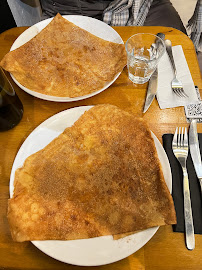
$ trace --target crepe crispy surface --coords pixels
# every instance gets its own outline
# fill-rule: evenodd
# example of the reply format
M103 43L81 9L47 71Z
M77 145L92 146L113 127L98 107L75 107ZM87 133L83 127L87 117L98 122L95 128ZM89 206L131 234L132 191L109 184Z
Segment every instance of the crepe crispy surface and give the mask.
M72 127L66 128L64 132L43 149L27 158L22 168L17 169L15 174L14 195L9 201L8 210L8 218L13 239L17 241L54 239L63 240L88 238L106 235L126 233L161 225L176 223L175 212L172 199L163 177L161 167L157 155L153 139L147 125L140 119L112 105L97 105L86 112L76 121Z
M58 13L55 18L38 34L32 39L25 44L15 50L8 53L2 60L0 64L4 69L12 73L20 84L29 89L47 95L63 97L77 97L92 93L104 87L106 83L110 82L120 72L126 64L126 54L124 45L106 41L84 30L65 19Z

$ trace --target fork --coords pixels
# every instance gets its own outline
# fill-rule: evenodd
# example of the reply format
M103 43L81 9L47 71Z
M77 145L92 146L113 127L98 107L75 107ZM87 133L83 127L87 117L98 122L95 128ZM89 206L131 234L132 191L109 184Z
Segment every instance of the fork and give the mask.
M186 245L189 250L193 250L195 247L194 229L193 224L192 212L190 196L189 185L189 181L186 167L186 163L188 154L188 142L187 129L184 130L184 128L179 128L179 132L178 133L178 128L177 126L174 136L172 144L173 153L179 162L182 168L183 174L183 183L184 203L184 207L185 225L185 229Z
M172 81L171 82L171 86L173 91L177 96L182 97L188 97L188 96L185 92L183 88L182 82L181 81L177 79L177 73L175 64L172 51L172 44L170 40L165 40L166 50L168 54L170 60L174 73L174 77Z

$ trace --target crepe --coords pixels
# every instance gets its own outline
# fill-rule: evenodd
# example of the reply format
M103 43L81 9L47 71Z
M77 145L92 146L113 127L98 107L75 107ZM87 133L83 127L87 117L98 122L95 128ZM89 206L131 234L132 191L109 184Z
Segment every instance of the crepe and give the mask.
M9 200L8 209L8 218L13 239L20 242L30 240L64 240L89 238L107 235L126 233L161 225L176 223L176 217L172 198L165 183L153 139L149 130L144 121L112 105L104 105L95 106L83 114L72 126L65 129L66 130L43 149L27 158L22 168L16 169L14 185L14 196Z
M65 19L58 13L55 18L39 33L32 39L17 49L6 54L0 63L3 68L11 73L19 83L30 90L38 92L42 94L61 97L77 97L89 94L103 88L107 83L112 81L117 74L122 71L126 63L126 54L124 45L111 42L104 40L86 31Z

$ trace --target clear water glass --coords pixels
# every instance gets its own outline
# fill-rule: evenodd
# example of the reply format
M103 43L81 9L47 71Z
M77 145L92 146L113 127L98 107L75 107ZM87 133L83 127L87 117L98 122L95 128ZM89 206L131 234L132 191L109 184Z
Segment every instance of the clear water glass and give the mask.
M149 33L140 33L132 36L128 39L125 45L126 50L127 54L127 60L128 74L129 78L133 83L138 84L143 84L148 81L155 70L160 59L166 50L165 45L163 40L157 36Z

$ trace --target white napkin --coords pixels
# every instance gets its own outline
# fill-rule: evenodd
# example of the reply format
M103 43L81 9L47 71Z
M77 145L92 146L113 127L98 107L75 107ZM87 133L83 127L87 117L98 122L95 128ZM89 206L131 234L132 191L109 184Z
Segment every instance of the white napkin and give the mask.
M177 46L173 46L172 49L174 59L177 71L177 78L182 82L184 91L189 97L179 97L173 93L171 86L171 82L174 76L173 70L167 53L165 52L159 62L158 67L158 79L157 98L159 105L161 109L176 107L180 106L184 106L191 103L198 103L198 100L194 84L183 52L182 45Z

